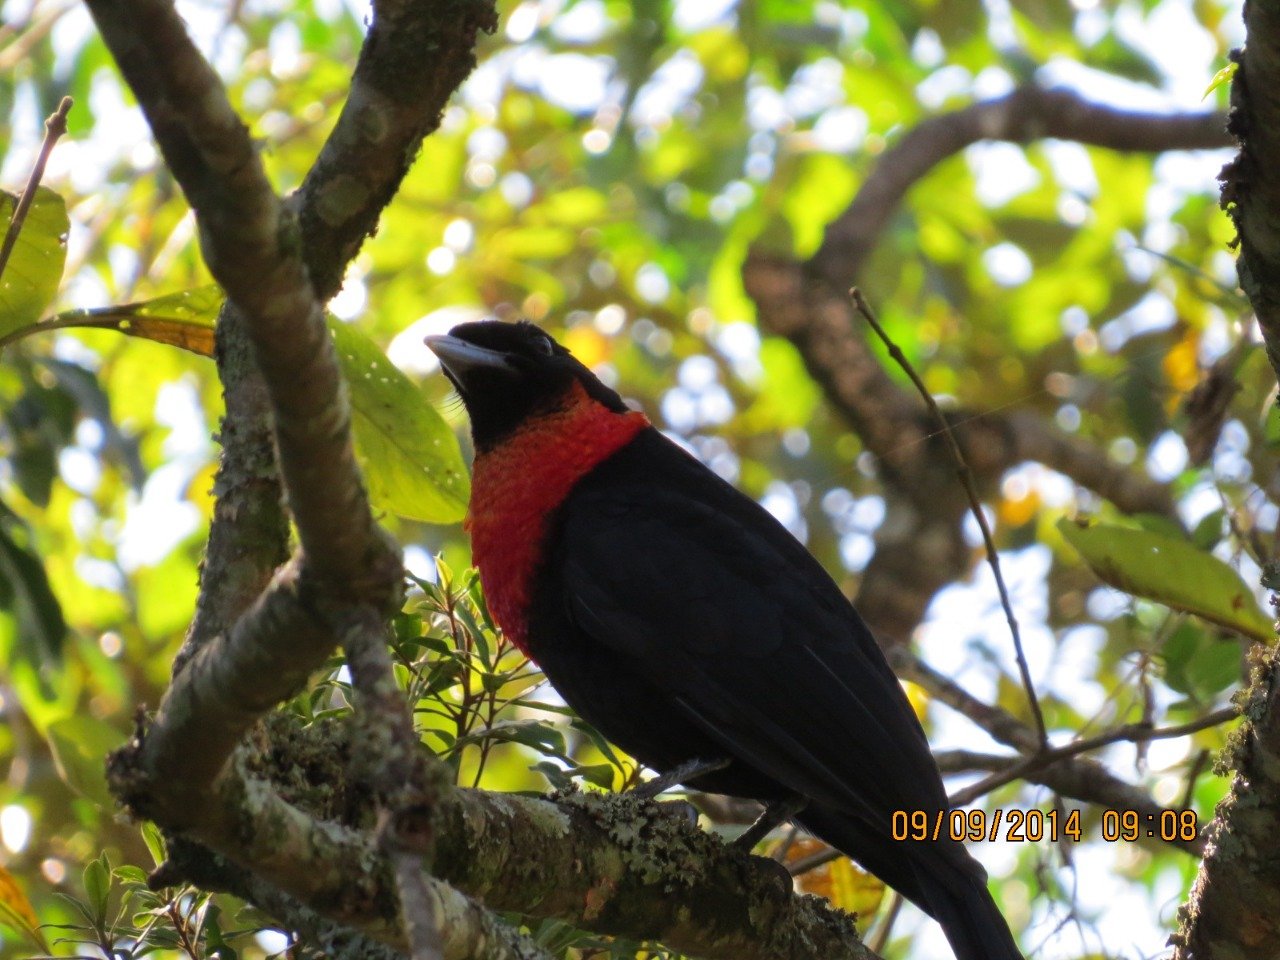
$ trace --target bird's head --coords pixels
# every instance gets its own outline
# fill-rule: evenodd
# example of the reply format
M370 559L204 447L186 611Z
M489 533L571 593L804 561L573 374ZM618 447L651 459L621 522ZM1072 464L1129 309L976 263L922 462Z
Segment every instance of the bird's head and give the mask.
M447 335L429 336L425 342L439 359L446 375L457 390L467 408L477 450L493 447L531 418L555 410L581 394L573 389L578 383L589 398L612 412L625 414L628 410L618 394L600 381L564 347L530 322L477 321L456 325Z

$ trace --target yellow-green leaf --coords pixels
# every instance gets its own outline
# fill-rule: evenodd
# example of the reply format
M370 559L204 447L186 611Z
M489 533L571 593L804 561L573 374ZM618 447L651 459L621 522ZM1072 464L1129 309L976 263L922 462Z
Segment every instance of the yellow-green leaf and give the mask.
M114 804L107 787L105 776L106 755L125 741L125 736L110 725L91 716L80 714L55 721L47 728L47 736L58 774L65 783L78 793L106 809L112 809Z
M42 323L30 323L9 331L6 341L10 341L48 330L75 328L112 329L125 334L184 349L202 356L213 357L215 322L224 297L220 288L214 284L145 301L92 309L66 311Z
M1206 89L1202 97L1202 100L1207 98L1219 87L1231 81L1238 69L1239 65L1238 61L1232 61L1216 72Z
M36 322L54 299L60 281L66 257L65 239L70 226L65 203L61 196L45 187L38 187L9 259L0 278L0 336ZM19 199L14 195L0 190L0 238L8 230Z
M374 342L350 325L331 318L329 324L340 364L349 383L356 453L366 477L370 498L375 506L409 519L438 523L456 522L464 515L469 497L469 479L454 432L425 398L421 390L386 358Z
M1058 529L1101 580L1124 592L1188 612L1262 642L1271 642L1275 635L1273 622L1261 609L1255 597L1237 571L1218 558L1186 542L1144 530L1099 523L1085 523L1064 518L1058 522Z
M21 931L44 953L50 953L50 948L39 928L39 920L29 899L8 870L0 865L0 921L5 923Z

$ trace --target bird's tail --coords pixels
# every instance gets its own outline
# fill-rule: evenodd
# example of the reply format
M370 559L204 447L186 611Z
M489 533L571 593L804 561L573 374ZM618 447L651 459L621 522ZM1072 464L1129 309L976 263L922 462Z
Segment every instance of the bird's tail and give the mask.
M991 896L981 874L962 875L949 869L939 873L918 875L928 904L923 904L940 924L958 960L1024 960L1002 915Z
M895 842L856 817L825 807L813 804L796 818L810 831L856 859L863 866L939 922L958 960L1024 960L1007 924L987 889L985 871L960 843L949 841Z

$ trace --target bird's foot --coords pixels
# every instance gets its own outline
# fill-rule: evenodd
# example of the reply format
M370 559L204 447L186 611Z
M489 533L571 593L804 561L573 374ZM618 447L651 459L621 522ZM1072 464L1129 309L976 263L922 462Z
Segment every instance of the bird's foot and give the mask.
M722 770L730 764L730 760L726 758L710 759L694 758L679 765L656 777L634 787L630 792L635 796L642 799L652 799L673 786L706 774Z
M808 798L796 795L779 800L772 801L767 804L764 811L746 831L733 841L733 846L745 852L750 852L758 842L777 826L785 822L801 811L809 803Z

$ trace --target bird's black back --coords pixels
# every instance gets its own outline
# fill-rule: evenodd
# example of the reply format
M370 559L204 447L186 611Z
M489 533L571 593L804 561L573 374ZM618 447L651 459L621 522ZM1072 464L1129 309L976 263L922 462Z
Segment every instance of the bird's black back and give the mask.
M563 696L607 736L657 769L706 753L731 755L740 761L723 774L707 776L698 787L764 799L793 791L882 820L886 832L893 809L942 809L947 801L916 715L867 628L816 559L770 514L653 429L646 430L580 481L555 515L529 621L531 653Z

